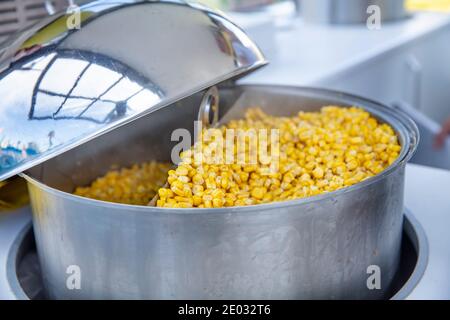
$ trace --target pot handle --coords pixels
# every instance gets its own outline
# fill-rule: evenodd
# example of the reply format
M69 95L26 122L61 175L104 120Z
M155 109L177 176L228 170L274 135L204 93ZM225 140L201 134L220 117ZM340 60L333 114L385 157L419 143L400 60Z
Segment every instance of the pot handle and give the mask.
M216 126L218 122L219 118L219 92L216 86L212 86L207 90L202 99L199 110L198 115L198 121L201 121L202 125L207 128Z

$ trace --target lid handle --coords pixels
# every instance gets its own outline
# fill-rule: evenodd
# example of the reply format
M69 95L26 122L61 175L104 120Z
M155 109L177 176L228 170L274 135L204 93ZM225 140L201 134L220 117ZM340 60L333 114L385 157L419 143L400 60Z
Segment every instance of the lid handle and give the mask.
M216 126L218 122L219 118L219 92L216 86L213 86L207 90L202 99L199 110L198 115L198 121L202 122L203 127L207 128Z

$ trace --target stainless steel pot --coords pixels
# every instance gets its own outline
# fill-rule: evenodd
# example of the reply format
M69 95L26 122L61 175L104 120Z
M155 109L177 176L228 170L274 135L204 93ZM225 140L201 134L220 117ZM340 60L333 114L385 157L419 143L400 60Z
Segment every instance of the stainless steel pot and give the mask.
M396 131L402 146L401 154L395 163L379 175L351 187L305 199L253 206L215 209L170 209L116 204L82 198L71 194L75 186L85 184L103 173L113 164L126 165L152 159L169 159L171 145L169 137L172 129L182 127L190 128L196 117L197 96L190 97L169 108L159 110L31 169L23 176L28 180L33 212L34 231L46 289L50 298L65 299L122 299L267 299L369 299L386 298L399 261L403 215L403 201L405 164L412 155L418 143L418 130L412 121L401 112L364 99L336 92L303 88L268 86L235 86L221 89L221 109L232 107L224 119L239 117L247 107L256 105L273 114L290 115L302 110L316 110L324 105L356 105L364 108L382 121L389 123ZM376 286L379 275L380 287Z
M379 9L380 17L381 21L393 21L405 18L408 15L404 5L405 0L301 0L301 13L303 18L307 22L326 24L340 24L365 23L373 12L368 10L369 6L376 5Z

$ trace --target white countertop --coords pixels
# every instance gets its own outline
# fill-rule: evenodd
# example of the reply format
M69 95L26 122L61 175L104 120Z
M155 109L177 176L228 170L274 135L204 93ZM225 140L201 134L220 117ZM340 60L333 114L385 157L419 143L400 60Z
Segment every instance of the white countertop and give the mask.
M450 225L450 171L417 165L408 164L406 171L405 204L412 214L421 224L425 231L429 244L429 259L427 267L421 280L408 299L450 299L450 233L449 229Z
M365 25L341 25L332 27L321 25L306 24L299 18L291 18L291 23L281 28L275 27L277 32L267 32L267 39L259 42L267 41L275 43L276 50L266 55L271 64L247 77L242 81L252 83L263 83L295 85L313 85L318 84L325 78L336 76L340 73L360 64L382 53L418 40L423 36L438 29L450 27L450 15L443 13L421 12L414 14L411 18L393 23L383 23L380 30L368 30ZM253 32L249 27L248 31L251 37ZM267 47L264 43L260 43L261 48ZM260 39L256 35L256 43ZM242 22L242 16L237 22Z

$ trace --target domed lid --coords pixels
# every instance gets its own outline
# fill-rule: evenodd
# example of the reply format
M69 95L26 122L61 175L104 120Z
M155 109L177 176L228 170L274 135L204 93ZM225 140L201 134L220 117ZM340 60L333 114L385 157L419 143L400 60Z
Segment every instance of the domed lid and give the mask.
M54 16L25 30L3 44L0 56L0 181L12 176L135 119L226 80L236 78L267 63L256 46L243 31L218 12L198 5L166 0L162 1L98 1Z

